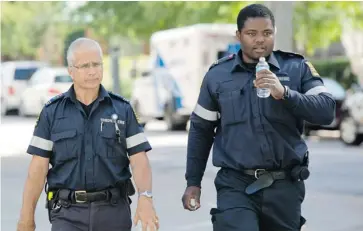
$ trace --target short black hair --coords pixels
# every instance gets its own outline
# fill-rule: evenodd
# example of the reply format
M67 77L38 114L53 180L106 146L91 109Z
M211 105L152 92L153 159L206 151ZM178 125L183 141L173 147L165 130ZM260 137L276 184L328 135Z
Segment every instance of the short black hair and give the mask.
M265 6L261 4L253 4L249 5L240 10L240 11L237 18L237 27L238 31L241 31L244 26L246 20L250 18L257 18L261 17L268 18L271 20L273 27L275 27L275 19L273 14L271 10Z

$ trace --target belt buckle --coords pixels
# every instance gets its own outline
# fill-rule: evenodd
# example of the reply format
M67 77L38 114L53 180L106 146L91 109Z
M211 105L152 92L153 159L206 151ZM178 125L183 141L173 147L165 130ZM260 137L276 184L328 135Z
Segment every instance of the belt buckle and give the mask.
M264 169L256 169L254 173L255 178L258 179L259 179L260 174L266 172L266 170Z
M76 203L86 203L87 201L87 192L84 190L78 190L80 191L75 191L75 199ZM78 197L79 196L84 196L85 199L83 200L79 200Z

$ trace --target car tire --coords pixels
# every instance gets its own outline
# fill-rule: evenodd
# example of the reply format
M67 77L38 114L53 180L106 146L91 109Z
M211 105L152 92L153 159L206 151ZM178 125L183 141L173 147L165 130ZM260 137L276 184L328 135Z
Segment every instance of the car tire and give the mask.
M177 123L177 122L174 118L174 109L175 107L172 101L173 100L169 101L165 107L164 118L164 120L167 126L167 130L170 131L177 131L186 130L186 124L188 122L182 123Z
M1 116L3 116L7 115L7 108L5 102L5 101L3 98L1 101Z
M359 134L358 131L358 125L351 116L347 115L342 120L340 126L340 139L347 145L356 146L360 145L363 141L363 134Z
M18 109L18 116L23 117L27 117L27 115L24 110L24 103L25 102L21 101Z

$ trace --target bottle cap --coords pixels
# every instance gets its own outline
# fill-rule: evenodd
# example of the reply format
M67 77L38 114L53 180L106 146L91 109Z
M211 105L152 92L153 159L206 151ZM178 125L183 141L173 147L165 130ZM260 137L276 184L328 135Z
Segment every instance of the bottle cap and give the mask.
M261 57L260 56L259 61L264 62L265 62L265 57Z

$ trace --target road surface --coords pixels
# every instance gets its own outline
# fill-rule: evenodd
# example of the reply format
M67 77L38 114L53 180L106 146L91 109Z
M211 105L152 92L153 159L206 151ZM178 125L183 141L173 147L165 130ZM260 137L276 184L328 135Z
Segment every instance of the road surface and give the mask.
M308 221L306 231L363 231L363 225L363 147L347 147L338 140L334 139L323 139L313 138L308 140L311 154L311 176L306 183L307 192L303 206L303 214ZM210 208L215 206L215 192L213 182L217 170L209 161L202 187L201 209L195 212L188 212L182 209L181 197L185 187L184 175L185 171L185 158L187 138L186 132L166 132L163 123L152 123L146 128L149 139L154 149L149 154L153 170L153 184L155 199L155 205L159 215L161 226L160 231L208 231L212 230L209 213ZM14 116L3 118L0 129L1 178L1 227L3 231L15 230L16 224L21 206L21 199L24 182L26 178L30 156L24 153L32 134L35 118L19 118ZM46 210L44 206L44 193L39 201L36 216L37 231L50 231ZM131 205L134 212L136 203Z

